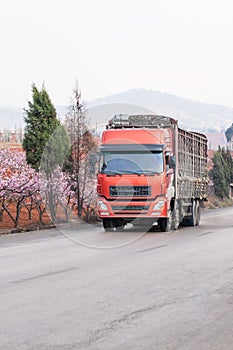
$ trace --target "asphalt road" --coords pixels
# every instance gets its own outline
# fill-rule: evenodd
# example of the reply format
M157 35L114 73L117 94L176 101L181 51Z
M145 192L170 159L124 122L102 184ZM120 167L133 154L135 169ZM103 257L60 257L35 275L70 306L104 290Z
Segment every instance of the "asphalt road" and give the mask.
M0 349L6 350L59 349L91 349L100 350L120 349L161 350L166 349L233 350L233 208L211 210L203 213L201 225L195 228L183 228L170 233L151 232L144 235L131 229L121 233L116 232L104 233L102 228L82 225L78 227L61 227L57 230L40 231L10 235L0 237Z

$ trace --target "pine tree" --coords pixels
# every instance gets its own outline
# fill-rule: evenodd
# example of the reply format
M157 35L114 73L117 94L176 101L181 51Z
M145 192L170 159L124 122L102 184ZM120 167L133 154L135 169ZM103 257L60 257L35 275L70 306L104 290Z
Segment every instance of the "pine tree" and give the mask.
M26 153L26 157L27 163L31 165L35 170L40 171L44 176L47 187L45 190L44 197L47 198L47 202L51 217L53 221L56 219L56 195L52 181L53 173L58 166L62 166L70 146L69 137L65 128L57 118L56 111L44 86L42 88L40 92L34 84L32 87L32 96L33 102L29 102L29 109L25 111L27 115L25 118L26 127L23 142L23 147Z
M213 168L211 172L213 180L214 188L214 192L216 196L222 199L226 197L229 197L229 186L233 179L233 161L230 153L229 150L225 151L224 148L222 149L219 147L218 151L215 152L213 159Z
M233 137L233 122L232 125L225 131L225 135L227 139L227 142L231 142L231 141Z
M32 86L32 102L28 102L29 107L26 111L25 124L26 124L23 142L23 147L26 152L26 157L27 163L31 165L34 169L38 170L40 168L42 155L49 140L49 139L56 129L61 128L61 125L57 117L56 111L44 86L42 88L40 92L35 85L34 83ZM58 159L58 155L55 156L57 163L62 161ZM59 142L57 142L58 150L60 147L59 146Z
M222 153L225 163L225 177L228 184L232 183L233 179L233 161L230 150L228 148L226 152L223 148L223 153Z

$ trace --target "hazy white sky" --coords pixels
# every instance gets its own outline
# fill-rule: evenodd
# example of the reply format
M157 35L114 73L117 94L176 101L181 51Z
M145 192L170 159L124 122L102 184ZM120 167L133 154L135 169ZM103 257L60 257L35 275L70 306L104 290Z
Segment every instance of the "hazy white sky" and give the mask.
M233 0L57 0L8 0L1 3L0 22L0 106L26 106L31 96L31 86L33 82L39 87L44 83L54 104L68 104L76 78L79 82L84 99L89 100L133 88L147 88L201 101L227 105L233 107Z

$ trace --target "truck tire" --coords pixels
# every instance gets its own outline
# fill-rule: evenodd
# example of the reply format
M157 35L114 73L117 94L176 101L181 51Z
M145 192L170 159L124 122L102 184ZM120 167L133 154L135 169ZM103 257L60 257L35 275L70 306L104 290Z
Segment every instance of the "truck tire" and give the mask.
M160 230L163 232L170 232L171 228L169 221L169 219L164 219L164 218L160 220Z
M196 206L196 202L197 201L193 200L191 208L191 215L185 217L183 221L185 226L189 226L193 227L196 226L197 222L197 215Z
M166 219L161 219L160 222L160 230L163 232L169 232L172 230L177 230L180 224L180 210L178 201L176 201L174 207L173 211L169 211L168 215L170 216Z
M200 205L199 200L196 200L196 226L199 226L200 222Z
M114 227L115 228L113 220L108 218L104 218L103 221L103 225L105 232L109 232L114 231Z
M172 215L170 210L169 212L169 216L168 218L164 218L160 219L159 226L160 224L160 230L163 232L170 232L172 228Z
M176 201L175 204L172 214L172 220L171 229L173 230L177 230L180 224L180 210L178 201Z
M115 222L115 226L118 232L119 231L123 231L125 226L125 221L121 219L117 219Z
M196 227L196 218L197 220L196 215L196 202L197 201L193 200L191 210L192 216L191 214L190 221L190 226L194 227L195 225Z

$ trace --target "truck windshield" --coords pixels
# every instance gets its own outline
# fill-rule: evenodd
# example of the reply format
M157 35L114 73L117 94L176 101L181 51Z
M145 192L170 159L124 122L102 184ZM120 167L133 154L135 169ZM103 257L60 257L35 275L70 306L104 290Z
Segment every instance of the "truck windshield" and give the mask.
M100 155L99 172L101 173L118 175L125 174L149 174L147 175L163 172L163 152L152 152L146 151L142 152L128 151L115 151L113 152L101 152Z

